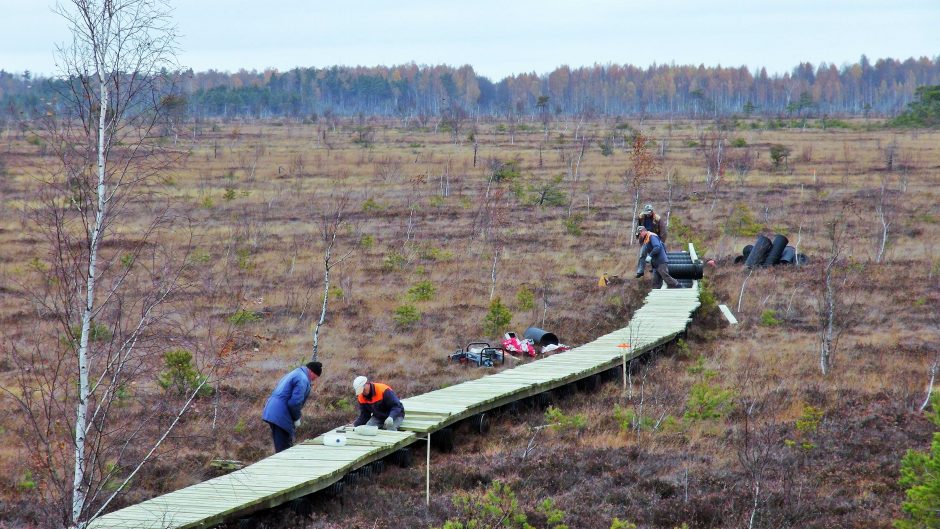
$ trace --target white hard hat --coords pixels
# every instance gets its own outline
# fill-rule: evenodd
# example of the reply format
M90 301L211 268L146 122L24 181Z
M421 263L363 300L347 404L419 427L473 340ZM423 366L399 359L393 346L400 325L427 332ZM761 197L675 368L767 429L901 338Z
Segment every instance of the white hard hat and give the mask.
M355 378L353 382L353 387L357 396L363 393L364 388L368 381L367 377L359 375Z

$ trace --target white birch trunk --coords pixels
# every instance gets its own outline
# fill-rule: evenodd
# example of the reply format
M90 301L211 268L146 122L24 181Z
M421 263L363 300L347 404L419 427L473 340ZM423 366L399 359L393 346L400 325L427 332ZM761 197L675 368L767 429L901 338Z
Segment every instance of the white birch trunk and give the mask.
M887 239L890 223L887 219L885 212L884 207L879 207L879 216L882 226L882 230L879 251L876 258L876 263L882 263L885 255Z
M834 264L830 261L829 265L827 266L825 278L825 286L826 292L825 296L826 312L826 328L824 329L820 349L820 367L823 375L827 375L831 364L831 352L834 330L835 306L835 295L832 283L832 274L831 269Z
M497 248L494 255L491 273L491 281L490 300L491 302L495 294L495 290L497 275L497 264L499 252L499 249Z
M938 355L935 360L931 367L930 372L930 379L928 385L925 399L923 403L919 408L922 413L925 410L929 404L931 400L934 384L935 378L939 367L940 369L940 355Z
M632 216L630 234L629 232L628 237L631 246L637 243L637 240L635 235L637 227L638 208L639 202L639 198L640 192L639 187L634 187L634 201L633 214Z
M72 524L80 527L87 496L85 473L86 469L86 438L88 427L88 401L90 393L88 351L91 329L91 321L95 306L95 296L97 253L101 239L107 202L105 146L105 136L107 127L108 89L100 50L96 50L96 62L98 73L100 104L98 120L97 169L97 209L94 223L91 228L85 298L85 307L83 308L80 341L77 354L79 367L79 397L77 406L75 427L74 470L72 493ZM102 13L105 33L109 29L106 13Z
M312 363L318 361L318 340L320 328L324 324L327 311L330 280L330 273L332 265L331 261L332 255L332 250L336 237L336 233L334 230L331 240L326 249L324 257L324 287L321 308L321 313L313 333L313 345L311 359Z

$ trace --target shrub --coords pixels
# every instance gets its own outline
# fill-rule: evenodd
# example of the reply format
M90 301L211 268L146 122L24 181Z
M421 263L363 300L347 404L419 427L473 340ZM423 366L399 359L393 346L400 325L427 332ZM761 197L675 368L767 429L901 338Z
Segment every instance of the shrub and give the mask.
M200 374L193 364L193 357L190 351L182 349L170 350L164 354L164 362L165 368L158 378L158 383L163 389L180 397L187 396L198 388L197 397L207 396L213 394L213 388L206 383L207 376Z
M397 326L401 328L406 328L412 326L420 320L421 316L421 312L413 305L409 304L398 306L394 311L393 319Z
M552 430L558 432L573 430L579 432L585 429L587 425L587 420L583 414L565 415L560 408L553 406L549 406L546 410L544 416L546 423L550 425Z
M243 418L239 418L233 428L233 432L238 435L244 434L247 430L247 426L246 422Z
M516 298L518 309L523 312L532 310L535 306L535 297L533 291L525 285L522 285L517 292Z
M758 222L750 208L744 202L737 202L732 208L728 216L724 226L724 231L727 235L753 237L759 234L763 231L763 225Z
M699 281L700 292L699 296L700 302L700 310L702 315L707 315L716 310L718 305L717 298L714 294L711 281L708 279L704 278ZM688 351L688 347L684 341L686 352Z
M533 529L510 486L496 479L489 487L481 499L478 494L469 494L457 496L452 500L459 513L458 517L450 519L442 526L436 529L475 529L482 528Z
M612 521L610 529L637 529L636 524L615 517Z
M804 405L802 411L801 416L796 420L795 427L797 432L796 439L787 439L784 441L786 446L793 448L798 448L806 453L817 446L810 440L810 436L816 433L824 415L823 410L809 405Z
M436 292L436 289L430 280L423 280L412 286L408 291L407 297L409 301L415 302L432 300Z
M451 251L428 245L422 248L419 254L422 259L424 259L441 262L449 261L454 259L454 255Z
M780 169L781 165L786 163L788 166L788 158L792 151L790 148L780 144L774 144L770 146L770 155L773 165L773 169L776 170Z
M236 249L236 263L239 269L246 271L250 271L253 270L254 266L251 255L251 250L247 247Z
M902 503L902 510L907 517L895 521L894 526L898 529L940 529L940 519L937 515L940 510L940 430L933 434L929 451L908 450L901 460L899 484L906 488L905 495L907 500ZM940 429L940 399L934 396L928 418Z
M17 484L17 489L24 492L33 490L37 486L35 478L30 470L26 470Z
M692 385L684 418L691 421L702 421L721 418L727 414L730 409L733 395L730 390L723 390L719 387L711 385L707 382L702 382Z
M359 244L360 248L367 250L374 246L375 240L374 236L367 234L363 234L360 238Z
M621 407L619 404L614 407L614 417L617 422L621 432L625 433L635 429L641 431L645 430L650 431L654 430L656 426L656 422L653 417L647 416L642 416L638 415L633 407Z
M675 343L677 355L683 357L687 356L690 352L690 348L687 342L683 338L678 338Z
M361 207L362 212L366 213L377 212L381 211L385 209L372 198L371 197L364 201Z
M577 236L575 237L582 235L583 231L582 224L584 220L584 214L578 213L570 216L562 221L566 232L568 235Z
M225 193L224 191L223 197L226 201L230 201L235 199L237 195L236 194L236 189L234 188L226 188Z
M390 250L383 259L382 270L386 272L389 272L403 269L406 262L406 257L396 250Z
M344 397L335 401L327 407L330 409L348 413L354 410L354 406L353 405L348 398Z
M915 101L910 102L906 111L890 122L892 126L907 127L935 127L940 126L940 86L936 85L925 85L915 88Z
M260 321L261 316L255 312L242 309L240 309L228 317L228 321L232 324L238 326L244 325Z
M527 194L525 202L532 205L559 207L568 204L567 195L562 191L561 187L564 175L556 175L544 181L535 181L527 186Z
M214 202L211 196L205 195L202 200L201 202L201 206L206 209L212 209L214 206Z
M776 310L771 309L767 309L762 312L760 319L760 324L764 326L771 327L778 326L783 322L777 318Z
M212 259L211 254L205 250L196 248L198 249L194 249L190 256L190 262L193 264L204 265L209 263Z
M676 215L672 215L669 221L667 234L671 245L678 242L691 243L695 246L698 255L705 255L708 250L704 243L704 241L701 237L701 230L694 229L683 221L682 218Z
M498 296L491 302L489 310L484 319L483 327L486 334L491 336L500 335L503 331L510 323L512 318L512 314L508 308L502 304L500 298Z
M491 177L493 182L511 181L514 180L520 176L519 164L518 160L501 161L494 158L490 163L492 172Z
M743 138L737 138L732 141L732 147L742 148L747 146L747 141Z

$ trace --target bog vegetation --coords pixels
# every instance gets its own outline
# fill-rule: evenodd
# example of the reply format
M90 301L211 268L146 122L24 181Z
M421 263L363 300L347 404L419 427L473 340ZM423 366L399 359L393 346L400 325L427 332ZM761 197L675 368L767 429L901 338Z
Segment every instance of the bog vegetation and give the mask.
M686 339L629 368L629 387L613 382L593 391L552 397L551 405L495 417L487 437L459 431L456 453L434 454L431 509L423 506L423 468L388 469L367 485L372 501L325 501L306 517L275 511L276 523L298 527L371 526L402 527L476 527L498 518L521 527L804 527L916 525L936 506L936 428L921 411L940 358L940 197L937 192L940 132L891 127L859 117L837 127L820 119L650 120L535 115L509 120L480 117L445 126L447 118L333 118L329 120L181 121L160 125L159 144L184 153L129 196L101 251L101 265L140 295L168 294L151 328L141 335L133 383L114 385L113 405L123 426L156 431L173 420L171 403L194 402L156 455L115 499L114 508L210 478L213 458L254 462L271 452L268 431L258 417L268 393L282 374L310 356L312 337L325 298L329 300L319 333L319 358L325 365L298 435L310 437L353 418L352 378L366 373L407 397L484 374L487 370L447 364L446 354L468 343L537 325L573 346L624 325L649 288L647 280L626 279L599 290L596 276L633 270L638 249L629 234L636 195L669 221L669 249L692 243L719 266L708 269L702 309ZM0 319L4 328L0 372L5 398L0 417L0 518L12 525L46 525L62 518L52 501L71 426L68 418L76 381L42 368L82 343L81 328L58 325L65 313L46 301L65 282L53 260L71 250L37 228L36 207L51 197L35 184L53 164L51 147L32 133L34 122L4 122L1 131ZM785 233L810 259L806 266L746 271L732 260L758 234ZM117 304L93 317L87 340L92 353L119 347L132 314ZM149 446L133 441L99 461L100 499L127 478ZM820 342L830 321L827 284L832 284L833 332L826 373L820 367ZM635 136L642 135L653 164L636 179ZM332 268L326 288L323 258L332 239L334 256L352 256ZM718 302L732 307L742 324L730 328L714 307ZM26 415L66 418L29 428ZM47 409L38 408L40 388L50 389ZM168 273L177 278L172 290L161 290ZM102 443L124 443L119 434L108 434ZM64 185L56 201L77 191Z

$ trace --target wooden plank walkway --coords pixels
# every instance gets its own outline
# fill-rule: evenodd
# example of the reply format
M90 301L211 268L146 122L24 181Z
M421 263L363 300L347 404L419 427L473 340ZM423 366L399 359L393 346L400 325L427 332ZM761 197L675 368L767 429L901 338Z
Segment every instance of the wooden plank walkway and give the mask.
M341 447L323 446L321 436L264 459L243 469L104 515L91 523L88 529L180 529L209 527L224 521L276 506L326 488L343 478L347 473L388 455L458 421L602 372L669 342L686 329L699 305L699 289L696 281L692 288L652 290L627 326L576 348L474 380L405 399L406 418L400 432L381 431L374 437L347 432L347 445Z

